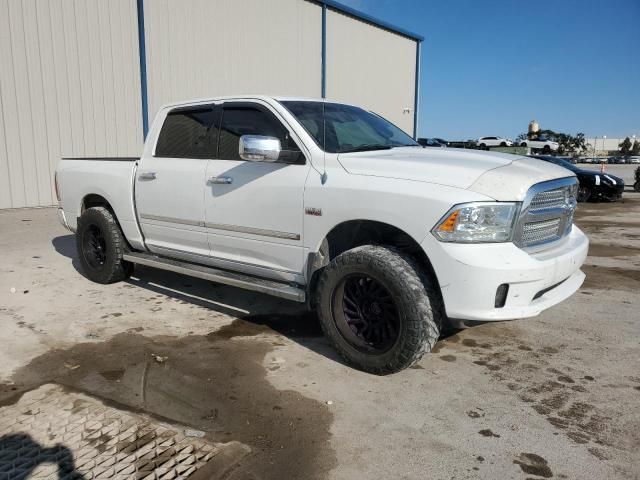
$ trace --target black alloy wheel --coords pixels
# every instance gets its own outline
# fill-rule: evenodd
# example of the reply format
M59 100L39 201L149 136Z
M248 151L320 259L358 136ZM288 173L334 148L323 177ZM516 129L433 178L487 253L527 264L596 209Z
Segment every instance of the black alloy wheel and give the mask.
M107 257L107 246L104 234L98 225L90 224L84 231L82 237L82 253L88 265L94 269L101 269L105 264Z
M389 291L382 282L368 275L362 274L353 274L344 278L335 290L333 301L333 316L337 329L346 341L359 351L373 353L383 353L392 348L398 339L400 331L400 318L398 309Z

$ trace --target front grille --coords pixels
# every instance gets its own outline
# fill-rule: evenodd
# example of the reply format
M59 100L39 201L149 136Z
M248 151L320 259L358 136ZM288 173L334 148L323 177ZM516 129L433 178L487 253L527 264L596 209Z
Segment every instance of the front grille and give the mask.
M535 195L530 204L529 211L533 212L551 208L562 208L566 200L566 188L559 188L554 190L544 191Z
M516 245L524 248L552 242L565 236L570 232L576 203L577 182L575 178L565 178L537 184L530 188L523 203L514 238Z
M522 235L522 242L526 245L530 245L548 242L554 240L560 236L561 218L555 218L549 220L527 223L523 226Z

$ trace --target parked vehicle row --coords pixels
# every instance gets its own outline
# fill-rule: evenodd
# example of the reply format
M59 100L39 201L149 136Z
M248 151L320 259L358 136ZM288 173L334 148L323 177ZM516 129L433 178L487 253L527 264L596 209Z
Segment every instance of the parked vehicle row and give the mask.
M317 311L324 333L348 363L371 373L386 374L409 367L433 347L446 319L486 321L532 317L572 295L586 278L580 269L587 255L588 239L573 223L579 184L573 172L554 164L516 155L446 148L424 148L387 120L355 106L315 100L244 96L171 104L160 109L149 132L141 158L62 159L55 174L60 222L75 233L79 262L87 278L99 283L113 283L131 276L134 263L164 269L305 303Z

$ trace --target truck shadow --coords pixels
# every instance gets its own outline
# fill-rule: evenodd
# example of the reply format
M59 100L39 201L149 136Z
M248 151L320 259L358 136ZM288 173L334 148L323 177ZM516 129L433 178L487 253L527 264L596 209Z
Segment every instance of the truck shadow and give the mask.
M315 313L309 311L301 304L259 293L219 284L162 270L136 265L134 273L125 283L154 293L163 295L181 303L193 305L232 317L236 319L230 326L224 327L220 335L239 336L253 335L267 328L276 332L300 345L339 363L344 363L325 339ZM84 276L77 254L74 235L64 235L53 239L52 244L57 253L70 259L75 270Z

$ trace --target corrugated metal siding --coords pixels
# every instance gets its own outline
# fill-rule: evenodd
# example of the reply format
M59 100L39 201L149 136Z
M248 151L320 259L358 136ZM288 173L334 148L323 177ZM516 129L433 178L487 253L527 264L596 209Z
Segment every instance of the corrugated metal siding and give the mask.
M352 18L330 9L327 13L327 45L326 90L328 99L356 104L372 110L388 119L412 136L413 130L413 116L415 89L416 41ZM402 113L406 107L410 112Z
M141 152L142 138L136 9L135 0L0 0L0 208L49 205L54 204L53 173L60 156L133 156Z
M150 121L162 104L193 98L247 93L320 97L321 91L321 6L310 2L297 0L245 0L238 2L223 0L144 0L149 104Z

